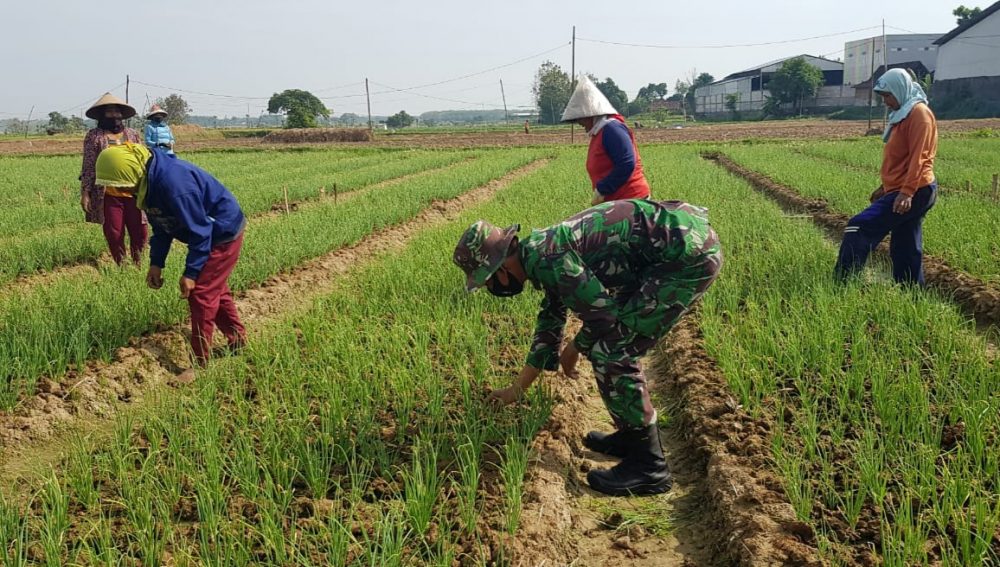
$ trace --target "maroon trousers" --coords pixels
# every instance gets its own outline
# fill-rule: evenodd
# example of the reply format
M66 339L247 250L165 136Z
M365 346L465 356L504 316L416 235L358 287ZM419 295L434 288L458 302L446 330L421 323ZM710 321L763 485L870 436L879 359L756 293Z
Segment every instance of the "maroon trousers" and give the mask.
M198 363L204 367L210 357L213 332L216 325L226 338L230 347L241 347L245 342L246 331L241 322L227 281L239 257L243 240L243 232L234 241L218 245L212 248L209 258L196 281L195 287L188 298L191 315L192 347Z
M129 246L133 262L137 265L140 263L141 255L147 241L147 229L142 213L137 206L136 199L132 197L120 197L105 195L103 202L104 214L103 231L112 256L117 265L121 265L125 257L125 247L124 243L126 230L129 237Z

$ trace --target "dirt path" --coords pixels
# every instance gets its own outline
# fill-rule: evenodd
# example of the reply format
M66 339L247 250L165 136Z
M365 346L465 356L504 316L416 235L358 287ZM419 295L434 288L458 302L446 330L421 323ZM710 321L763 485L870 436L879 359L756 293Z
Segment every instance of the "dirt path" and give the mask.
M982 280L950 266L943 260L932 255L924 254L925 279L929 285L941 290L982 326L991 327L1000 327L1000 287ZM823 200L803 197L795 189L776 182L767 176L741 166L721 153L709 153L704 155L732 173L746 180L756 189L777 202L787 210L808 213L816 225L827 231L831 238L838 242L850 217L843 213L835 211ZM876 251L884 257L888 258L888 245L883 242Z
M238 148L257 149L276 149L307 146L322 147L367 147L372 145L383 147L450 148L523 146L545 144L569 144L569 128L537 131L526 135L516 126L509 131L478 132L474 131L445 133L408 133L404 130L390 134L378 134L373 142L275 144L265 143L258 138L208 139L181 140L182 152ZM686 122L678 118L676 126L660 128L641 128L635 131L638 143L677 142L720 142L753 139L837 139L863 136L867 129L867 121L861 120L848 121L816 119L753 121L732 123ZM58 139L0 140L0 155L58 155L79 154L83 135L78 139ZM968 119L964 120L942 120L938 122L940 133L965 132L985 128L1000 129L1000 119ZM586 144L586 137L577 132L576 144Z
M686 319L646 362L655 404L661 409L661 441L674 478L674 487L667 495L629 498L609 497L590 490L586 484L586 472L596 466L611 466L615 461L584 448L581 439L590 429L613 430L599 395L589 365L581 362L581 377L575 381L558 374L547 379L558 401L548 424L538 435L533 446L536 457L526 479L521 528L512 546L516 553L513 565L637 566L790 565L819 565L810 528L797 520L777 477L769 472L768 424L753 421L733 400L721 372L705 352L694 319Z
M114 417L162 391L180 370L189 366L187 325L178 325L135 339L133 343L116 351L110 363L92 361L58 379L42 378L38 394L28 399L13 412L0 414L0 478L11 480L41 470L56 462L69 446L71 436L87 436L108 428ZM354 245L342 248L271 278L258 288L246 291L238 298L237 305L245 324L252 332L264 323L309 306L314 299L330 291L343 275L388 252L402 249L417 232L456 218L465 209L488 200L502 188L544 166L549 161L543 159L517 169L496 180L447 201L435 202L410 221L372 233Z

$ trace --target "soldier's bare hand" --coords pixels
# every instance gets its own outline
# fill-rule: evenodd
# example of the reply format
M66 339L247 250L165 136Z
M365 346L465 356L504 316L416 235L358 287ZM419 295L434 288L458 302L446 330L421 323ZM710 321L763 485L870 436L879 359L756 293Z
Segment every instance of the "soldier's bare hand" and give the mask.
M492 391L488 396L487 400L496 405L503 406L511 404L517 401L521 398L523 391L517 384L505 388Z
M579 360L580 353L573 342L569 342L562 350L559 361L563 372L566 376L574 379L578 378L579 374L576 368Z

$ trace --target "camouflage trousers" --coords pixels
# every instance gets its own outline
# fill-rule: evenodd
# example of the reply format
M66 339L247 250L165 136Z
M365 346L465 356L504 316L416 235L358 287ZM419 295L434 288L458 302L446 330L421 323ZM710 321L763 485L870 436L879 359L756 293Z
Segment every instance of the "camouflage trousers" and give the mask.
M621 308L619 321L613 332L600 338L587 356L593 366L601 396L617 428L639 428L655 423L657 416L651 400L640 360L680 319L705 292L716 278L722 266L723 258L718 245L713 250L682 266L667 263L650 265L643 272L642 284L636 289L619 290L616 297Z

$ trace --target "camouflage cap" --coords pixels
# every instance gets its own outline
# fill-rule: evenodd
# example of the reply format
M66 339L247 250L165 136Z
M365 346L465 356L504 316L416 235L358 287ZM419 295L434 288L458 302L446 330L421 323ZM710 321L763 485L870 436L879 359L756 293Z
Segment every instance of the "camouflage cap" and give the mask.
M518 224L502 229L480 219L472 224L463 234L454 252L453 262L467 274L467 290L472 291L483 286L488 279L498 270L507 256L507 250L520 228Z

